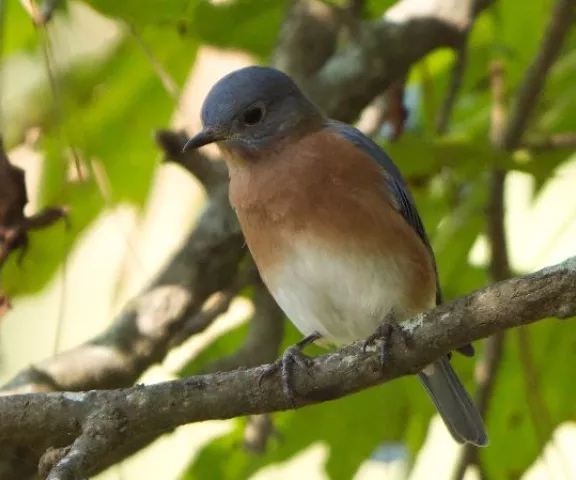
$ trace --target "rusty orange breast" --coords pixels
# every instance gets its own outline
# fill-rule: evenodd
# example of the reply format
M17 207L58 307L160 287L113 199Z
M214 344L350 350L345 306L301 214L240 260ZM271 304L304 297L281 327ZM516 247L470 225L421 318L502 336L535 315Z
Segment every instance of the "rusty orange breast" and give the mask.
M227 160L230 170L230 200L237 213L247 244L264 279L270 287L279 266L288 259L293 246L302 238L311 238L335 252L345 252L351 249L372 257L393 257L402 260L407 294L423 309L429 307L430 294L435 292L435 276L430 255L421 239L395 208L395 200L386 188L386 172L365 153L332 132L322 131L286 143L282 148L270 149L259 156L246 159L227 151Z

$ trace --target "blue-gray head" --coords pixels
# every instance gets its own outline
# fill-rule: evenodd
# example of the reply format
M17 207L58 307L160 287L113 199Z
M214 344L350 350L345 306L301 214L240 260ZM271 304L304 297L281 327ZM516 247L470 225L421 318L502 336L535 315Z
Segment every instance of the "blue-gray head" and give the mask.
M307 127L317 127L323 123L323 115L302 92L289 76L274 68L258 66L251 66L233 72L225 76L214 85L204 101L201 112L203 129L188 141L183 150L194 149L213 142L221 142L226 147L247 150L265 148L273 145L276 141L302 131Z

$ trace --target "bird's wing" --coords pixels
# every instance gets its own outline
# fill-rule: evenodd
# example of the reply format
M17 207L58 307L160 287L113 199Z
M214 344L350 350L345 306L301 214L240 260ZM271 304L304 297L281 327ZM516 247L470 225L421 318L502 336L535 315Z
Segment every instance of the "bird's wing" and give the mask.
M390 190L394 196L399 211L408 223L416 232L427 247L432 258L436 275L436 284L437 288L436 303L438 304L442 303L442 296L434 254L428 237L418 212L415 203L403 178L398 168L391 159L375 142L353 126L332 120L328 120L325 126L341 135L347 140L366 153L386 171ZM475 353L472 345L466 345L457 350L467 356L471 356Z

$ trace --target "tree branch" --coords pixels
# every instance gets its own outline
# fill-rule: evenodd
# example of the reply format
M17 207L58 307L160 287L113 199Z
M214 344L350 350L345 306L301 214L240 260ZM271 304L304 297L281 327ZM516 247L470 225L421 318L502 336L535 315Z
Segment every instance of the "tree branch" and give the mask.
M156 141L163 151L165 156L163 161L171 162L179 164L200 181L205 189L210 192L227 184L227 170L223 161L212 161L196 149L183 152L183 148L189 137L184 131L176 132L161 129L155 132L155 137Z
M319 0L292 0L291 5L282 24L274 54L273 62L277 68L287 72L298 82L303 83L320 68L333 54L336 48L336 44L341 25L335 8Z
M5 150L3 141L0 136L0 269L12 251L19 249L26 250L28 243L27 231L41 229L51 226L57 221L66 217L67 207L49 207L31 217L25 217L24 210L28 200L24 170L12 164Z
M468 32L462 45L457 50L451 73L450 84L436 118L436 131L438 135L445 135L448 131L453 111L456 105L457 98L461 88L467 64L468 55L467 42Z
M284 325L285 315L259 279L254 285L253 301L255 309L253 317L250 322L246 338L241 346L229 356L218 359L204 368L203 372L229 371L242 367L250 367L272 362L277 358L284 333Z
M459 48L476 15L491 4L492 0L464 0L456 3L446 0L401 0L388 10L380 20L359 22L346 43L336 50L336 44L342 23L340 13L316 0L293 0L291 8L283 24L274 58L274 64L294 77L300 85L329 116L348 122L354 121L366 105L383 92L396 80L406 75L411 65L435 49L443 47Z
M163 358L172 344L172 340L182 328L189 327L191 319L200 312L206 299L215 292L225 289L234 281L240 260L245 256L244 242L238 222L229 204L227 175L220 170L218 164L202 157L195 157L201 165L192 165L191 170L199 175L208 189L210 195L204 211L190 236L166 268L146 290L127 305L107 331L83 345L31 367L21 372L1 389L1 393L36 392L55 390L80 390L124 387L132 384L149 366ZM176 149L181 148L182 134L160 132L161 146L166 146L166 156L191 163L191 159L177 157Z
M329 116L348 122L354 121L364 107L372 101L377 95L386 90L393 81L405 75L412 64L437 48L446 47L457 48L462 42L477 11L487 7L491 2L485 0L476 6L474 0L465 0L456 3L443 0L401 0L388 10L381 19L362 23L358 28L358 34L329 59L316 74L302 82L302 86Z
M456 57L453 64L451 73L450 84L438 113L436 120L436 131L438 135L444 135L448 132L451 118L453 113L462 84L466 69L468 60L468 38L473 25L473 21L471 21L462 36L460 45L456 50ZM475 0L472 5L472 18L474 21L476 17L485 7L480 0Z
M235 277L239 262L245 253L241 232L227 198L227 185L212 196L195 229L185 243L185 248L178 252L168 266L146 290L127 305L117 318L110 329L82 346L49 359L20 373L2 388L2 393L60 390L78 390L100 388L115 388L130 385L152 364L162 359L166 354L172 337L194 315L201 310L203 304L212 293L225 288Z
M2 427L0 438L3 442L62 447L72 446L53 467L48 479L75 480L87 476L116 449L143 435L168 430L187 423L273 412L290 408L290 402L283 396L280 376L276 374L262 379L263 366L250 369L192 377L184 380L117 390L19 395L1 397ZM301 399L301 406L335 399L404 375L415 373L440 356L460 345L477 340L508 328L521 326L549 317L566 318L576 314L576 256L562 263L527 276L512 279L486 287L471 294L423 313L408 322L409 343L392 342L385 365L379 369L377 353L362 354L360 342L338 352L316 357L311 361L309 370L295 372L294 385Z

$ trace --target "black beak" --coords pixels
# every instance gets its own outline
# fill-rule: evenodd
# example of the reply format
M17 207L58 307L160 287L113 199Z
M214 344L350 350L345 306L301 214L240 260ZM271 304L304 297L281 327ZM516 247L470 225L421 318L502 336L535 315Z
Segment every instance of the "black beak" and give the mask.
M224 139L225 135L219 130L215 128L211 127L206 127L197 134L191 138L187 141L183 148L183 152L185 152L192 149L196 149L208 144L216 142Z

